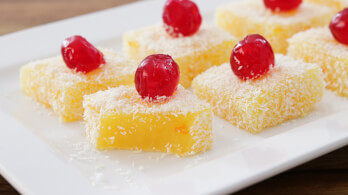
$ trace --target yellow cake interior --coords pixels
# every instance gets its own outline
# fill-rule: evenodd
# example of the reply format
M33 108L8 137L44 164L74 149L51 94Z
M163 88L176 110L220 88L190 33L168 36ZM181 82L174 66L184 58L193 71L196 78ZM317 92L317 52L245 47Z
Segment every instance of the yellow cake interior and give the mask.
M139 96L133 86L121 86L112 89L85 96L84 104L85 112L85 119L87 127L87 135L92 144L99 149L122 149L152 151L158 151L178 154L184 156L191 155L210 149L212 142L212 115L210 105L200 100L191 92L180 87L174 96L160 103L155 103L144 100Z

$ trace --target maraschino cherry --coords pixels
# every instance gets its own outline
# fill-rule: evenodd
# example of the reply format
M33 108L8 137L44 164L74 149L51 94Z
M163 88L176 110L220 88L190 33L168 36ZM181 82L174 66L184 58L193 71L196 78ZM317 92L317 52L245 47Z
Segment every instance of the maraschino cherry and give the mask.
M172 96L177 88L179 82L180 72L177 63L173 60L171 56L162 54L154 54L156 55L151 55L147 57L141 62L136 71L135 76L135 85L136 89L141 97L145 99L148 98L150 101L157 100L161 97L167 97Z
M303 0L264 0L264 4L265 6L273 11L277 11L281 12L294 10L296 9L301 5L302 1Z
M275 59L273 50L271 46L265 38L258 34L253 34L247 36L234 47L232 53L230 60L231 67L236 76L243 80L256 79L263 75L267 73L271 67L273 67L275 63Z
M172 36L175 37L185 36L189 36L197 32L201 24L202 20L199 10L196 4L189 0L167 0L164 7L163 16L162 16L166 31Z
M96 69L102 64L106 64L102 53L97 49L83 37L78 35L77 35L66 38L63 42L61 48L61 52L64 61L67 66L68 67L77 71L78 72L87 73Z
M329 26L330 29L332 34L337 41L343 44L348 45L348 8L345 8L345 9L335 15L332 20Z

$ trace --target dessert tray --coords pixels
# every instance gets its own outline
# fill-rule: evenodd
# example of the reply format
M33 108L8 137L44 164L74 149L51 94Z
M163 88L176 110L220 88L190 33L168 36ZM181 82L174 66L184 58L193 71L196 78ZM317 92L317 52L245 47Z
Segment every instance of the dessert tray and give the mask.
M174 193L195 194L228 193L236 191L348 144L348 99L337 96L326 90L322 101L304 118L289 121L256 135L250 134L231 125L218 117L214 117L213 128L215 138L212 149L205 153L190 157L181 158L173 155L152 152L116 151L101 151L93 149L87 140L83 122L61 123L51 110L37 103L22 93L19 84L19 68L29 61L58 54L60 41L69 36L76 34L81 34L97 45L121 52L122 34L127 31L156 23L160 17L163 5L163 0L139 2L61 21L6 35L0 37L0 121L1 125L0 148L0 173L22 194L99 194L132 193L155 194ZM214 7L232 0L208 1L202 0L198 2L206 23L213 23Z

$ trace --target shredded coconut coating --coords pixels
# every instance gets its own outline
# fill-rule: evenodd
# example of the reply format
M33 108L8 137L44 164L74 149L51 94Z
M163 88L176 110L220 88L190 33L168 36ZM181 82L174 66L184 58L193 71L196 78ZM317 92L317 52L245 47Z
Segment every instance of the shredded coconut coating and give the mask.
M186 56L196 52L204 51L205 50L213 45L221 44L224 41L229 40L234 38L227 33L220 29L210 25L202 25L198 32L190 36L176 38L169 35L164 29L162 24L158 24L152 26L137 30L129 32L125 34L125 39L131 38L131 41L135 41L139 43L145 49L143 50L154 51L157 53L170 53L174 58Z
M323 70L324 74L324 79L327 85L326 86L327 88L336 92L337 94L348 97L348 46L340 43L334 39L330 31L326 26L322 28L317 28L298 33L288 40L289 42L288 55L298 59L301 59L305 61L310 63L314 63L320 65Z
M216 12L215 19L217 25L239 38L242 38L249 34L257 33L263 35L271 44L276 53L286 53L287 44L286 39L298 32L314 27L322 26L328 24L334 11L330 8L312 3L302 3L300 7L297 10L289 12L273 12L265 7L262 0L248 0L244 1L239 1L218 7Z
M38 101L48 106L53 108L54 112L58 114L61 120L67 122L83 119L83 112L82 103L83 95L93 93L100 90L104 90L110 87L115 87L122 84L132 84L137 64L133 61L123 57L110 50L100 49L104 55L106 63L95 70L86 74L70 69L66 66L61 56L59 56L31 62L21 68L20 73L21 87L24 92Z
M211 68L194 79L192 86L194 92L198 97L207 101L212 105L214 113L218 116L225 119L234 125L253 133L257 133L268 127L274 126L286 120L302 116L308 112L316 102L320 101L323 94L323 90L324 84L320 67L314 64L305 63L277 53L276 58L276 65L265 75L259 79L244 81L239 79L232 71L229 63Z
M88 138L94 146L100 149L111 149L116 148L123 149L159 151L178 154L184 156L191 155L210 149L212 142L212 114L210 105L204 101L200 100L190 91L186 90L180 85L177 91L172 97L166 98L159 102L151 102L140 97L133 86L121 86L107 90L84 96L84 104L85 111L84 117L86 122ZM146 136L139 139L140 134Z
M203 110L210 107L206 102L200 100L188 90L183 89L183 87L179 85L178 89L172 97L167 98L163 96L163 103L153 103L145 99L142 99L133 86L121 86L104 91L98 92L84 97L86 102L100 112L120 112L129 114L132 113L143 113L152 114L168 112L175 112L179 114L186 114L189 112L195 112Z
M309 2L319 4L328 6L334 8L336 12L338 12L342 10L347 7L348 7L348 1L346 0L304 0L305 2Z
M230 52L237 42L237 39L228 33L216 27L208 25L202 25L198 32L191 36L175 38L168 35L161 24L157 24L149 27L125 33L123 39L123 45L124 53L129 57L135 59L139 62L147 56L152 54L161 53L171 55L178 64L180 68L181 74L180 83L185 87L190 87L192 79L200 73L214 65L220 64L229 61Z

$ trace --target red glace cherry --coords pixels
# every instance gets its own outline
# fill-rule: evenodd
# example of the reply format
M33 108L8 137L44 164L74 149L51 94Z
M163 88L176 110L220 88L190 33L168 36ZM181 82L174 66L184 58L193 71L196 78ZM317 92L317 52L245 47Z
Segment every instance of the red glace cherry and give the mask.
M329 26L330 29L332 34L337 41L343 44L348 45L348 8L345 8L345 9L335 15L332 20Z
M162 54L154 54L156 55L151 55L147 57L141 62L136 71L135 76L135 85L136 89L142 98L148 98L151 100L156 100L160 97L166 96L167 97L172 96L176 89L179 82L180 71L178 66L171 56Z
M302 0L264 0L264 4L265 6L273 11L280 11L278 12L286 11L290 11L295 9L299 7L302 2Z
M189 0L167 0L165 4L163 14L162 16L166 31L173 37L185 36L189 36L195 33L199 28L201 24L202 20L199 10L196 4Z
M77 36L72 36L65 39L62 44L61 49L61 53L63 57L63 59L66 65L71 69L73 69L79 72L87 73L98 68L101 64L105 64L105 61L102 53L91 44L84 38L82 36L76 35Z
M236 76L243 80L255 79L265 74L269 71L270 67L273 67L275 63L275 59L273 49L265 38L258 34L249 35L237 44L233 49L232 54L230 60L231 67Z

